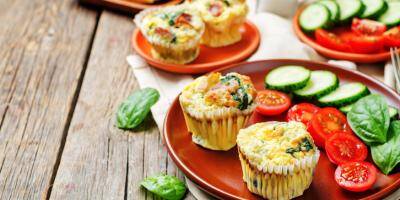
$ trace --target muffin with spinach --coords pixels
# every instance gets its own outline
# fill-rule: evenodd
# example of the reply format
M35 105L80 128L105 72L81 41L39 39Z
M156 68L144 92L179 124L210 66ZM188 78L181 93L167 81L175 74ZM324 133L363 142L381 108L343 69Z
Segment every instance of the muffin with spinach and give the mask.
M200 77L185 87L179 98L189 132L191 132L193 142L209 149L216 150L228 150L236 145L236 137L239 130L245 126L256 106L254 100L256 96L256 91L249 77L235 73L229 73L224 76L219 73L212 73Z
M240 29L245 21L248 11L248 7L245 0L187 0L186 3L190 5L199 11L202 18L205 24L205 31L202 38L202 43L208 46L213 47L220 47L230 45L235 43L241 40L242 36Z
M306 128L304 124L300 122L290 121L292 122L266 122L254 124L245 129L241 129L237 137L238 151L243 173L243 178L247 185L247 187L251 192L268 199L291 199L300 196L311 184L313 177L313 173L319 158L319 152Z
M204 23L195 10L193 10L183 5L178 6L173 6L158 8L147 9L141 12L136 16L134 21L147 41L152 45L151 53L154 58L167 63L176 64L184 64L192 62L199 54L199 45L201 37L204 31Z

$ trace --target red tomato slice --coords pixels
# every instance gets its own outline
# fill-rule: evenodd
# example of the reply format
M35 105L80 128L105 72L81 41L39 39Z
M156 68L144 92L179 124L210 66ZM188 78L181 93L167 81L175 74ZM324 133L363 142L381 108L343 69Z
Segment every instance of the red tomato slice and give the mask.
M366 159L368 152L366 145L356 137L354 135L345 133L338 132L336 133L328 139L325 144L325 149L329 159L332 163L337 164L341 164L349 162L358 161L362 161Z
M383 34L384 40L384 42L385 46L390 47L400 47L400 26L398 26L390 29Z
M316 42L321 45L330 49L332 49L340 51L350 52L351 50L350 45L349 45L346 43L339 37L335 34L331 32L326 31L322 29L317 29L315 32L315 34Z
M345 133L352 134L352 131L348 123L345 115L335 108L330 107L326 107L319 110L313 117L310 123L309 131L313 138L315 143L319 147L324 148L326 140L336 132L341 132Z
M367 162L362 161L360 162L351 162L339 165L335 172L335 179L338 184L343 188L350 191L359 192L365 191L372 187L376 180L377 176L377 170L375 166Z
M366 54L379 52L383 50L384 44L383 36L367 36L355 35L353 36L348 38L347 42L351 47L352 52Z
M306 125L308 125L312 118L314 114L320 110L320 108L312 104L308 103L302 103L295 105L289 109L288 113L287 114L287 121L296 121L304 123Z
M352 22L351 29L353 32L359 35L375 35L379 36L383 34L386 30L386 25L377 21L366 19L362 19L354 18Z
M257 108L256 106L256 111L262 114L267 116L278 115L286 111L289 107L291 103L291 101L288 95L284 93L278 91L272 90L261 90L263 91L258 91L256 101L258 104Z

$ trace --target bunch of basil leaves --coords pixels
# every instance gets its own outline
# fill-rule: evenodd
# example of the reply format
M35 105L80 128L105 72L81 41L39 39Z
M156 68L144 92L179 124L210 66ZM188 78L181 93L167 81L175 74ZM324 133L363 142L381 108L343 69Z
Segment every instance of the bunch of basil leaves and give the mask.
M160 197L167 200L179 200L183 198L186 192L186 187L184 183L180 180L174 176L166 175L160 174L162 175L157 175L150 177L148 177L141 182L141 185L151 192Z
M371 149L372 158L375 163L381 170L385 174L389 174L396 166L400 161L400 121L397 120L390 122L389 109L387 103L381 95L376 94L372 94L358 100L353 106L351 110L347 115L350 126L359 138L363 140Z
M153 88L144 88L136 91L125 100L119 107L117 114L117 127L123 129L133 129L140 125L144 120L150 111L150 109L158 100L160 96L159 92Z

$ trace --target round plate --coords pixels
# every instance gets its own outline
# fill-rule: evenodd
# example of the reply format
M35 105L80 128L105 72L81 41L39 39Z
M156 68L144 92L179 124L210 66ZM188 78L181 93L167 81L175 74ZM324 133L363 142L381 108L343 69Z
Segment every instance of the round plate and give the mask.
M258 30L254 24L248 21L247 20L242 28L242 40L234 44L225 47L213 48L202 45L200 47L200 55L192 62L184 65L174 64L168 64L153 58L150 53L151 47L150 45L138 29L135 30L133 34L132 41L133 47L137 53L147 61L151 65L166 71L178 73L185 73L190 74L205 73L219 68L225 66L242 61L252 55L258 47L260 40L260 36Z
M110 6L114 6L116 8L121 8L125 10L134 11L136 12L144 9L156 7L163 6L175 5L180 3L184 0L162 0L158 2L152 4L148 4L136 2L131 0L104 0L105 5L106 4L110 4Z
M315 40L313 36L314 35L310 35L303 32L299 24L298 19L301 13L305 7L301 7L303 8L298 9L294 18L293 19L293 26L295 34L305 43L313 48L318 52L323 55L327 57L342 60L347 60L356 62L361 63L374 63L382 61L386 61L390 59L390 52L388 51L379 53L371 54L363 54L343 52L335 50L330 49L318 44Z
M226 152L205 149L193 143L191 139L191 135L187 130L181 108L177 98L170 107L166 117L164 129L164 138L169 154L176 164L186 175L203 189L213 195L223 199L258 199L259 197L250 193L242 179L242 173L237 151L236 147ZM335 73L340 79L341 83L352 81L358 81L364 83L374 93L378 93L385 96L389 104L400 108L400 96L391 89L382 83L357 71L353 71L333 66L325 63L299 60L280 59L278 60L271 60L243 63L221 69L221 73L236 72L250 76L256 88L260 90L264 88L264 77L271 68L284 65L299 65L304 66L312 70L328 70ZM312 184L299 199L323 199L327 200L346 199L360 199L364 198L373 199L380 199L392 192L400 186L400 173L398 172L388 176L378 173L377 180L372 189L361 193L348 192L340 188L334 180L334 173L336 166L329 161L322 150L320 159L317 165ZM255 112L250 120L249 124L261 121L277 120L284 121L284 115L269 118L261 116Z

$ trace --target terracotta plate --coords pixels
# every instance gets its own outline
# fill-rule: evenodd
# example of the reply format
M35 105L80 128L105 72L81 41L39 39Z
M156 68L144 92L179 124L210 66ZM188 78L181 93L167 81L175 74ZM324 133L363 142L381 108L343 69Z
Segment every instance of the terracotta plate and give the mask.
M86 2L92 4L107 7L116 10L118 10L128 12L132 12L134 13L142 10L147 8L151 8L161 6L173 5L178 4L184 0L162 0L156 3L152 4L147 4L136 2L134 1L136 0L81 0L82 2Z
M186 73L190 74L205 73L219 68L225 66L242 61L252 55L258 47L260 40L260 36L258 30L255 25L248 21L247 21L242 28L242 40L239 42L229 46L217 48L212 48L204 46L200 46L200 53L197 59L190 63L185 65L167 64L153 58L150 53L151 47L139 30L137 29L133 32L132 43L135 51L149 63L153 66L168 71L178 73Z
M170 108L165 121L164 138L169 154L176 164L186 175L203 189L213 195L223 199L255 199L259 198L248 191L245 184L242 180L242 173L236 147L227 152L213 151L205 149L195 144L191 140L191 135L187 130L181 108L177 99L176 99ZM284 65L301 65L313 70L320 70L322 69L331 71L339 76L341 83L351 81L358 81L366 84L373 93L379 93L385 96L388 103L396 107L400 107L400 96L382 83L372 78L358 72L344 69L323 63L309 61L295 60L266 60L257 62L243 63L221 69L221 73L233 72L233 71L250 76L257 89L263 89L264 85L264 77L271 68ZM310 188L298 199L322 199L326 200L349 199L381 199L400 187L400 173L398 171L388 176L379 173L377 180L373 188L365 192L360 193L348 192L340 188L336 183L334 179L334 175L335 165L331 164L322 150L320 159L316 169L314 178ZM271 120L284 120L283 115L271 118L265 118L255 113L251 118L250 123Z
M363 54L343 52L327 48L318 44L315 40L313 36L314 35L307 34L303 32L298 22L298 19L302 11L305 7L301 7L303 8L298 9L294 18L293 19L293 27L296 35L305 43L313 48L318 52L323 55L327 57L342 60L347 60L362 63L374 63L382 61L386 61L390 59L390 52L388 51L383 52L374 54Z

